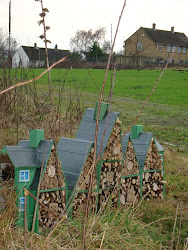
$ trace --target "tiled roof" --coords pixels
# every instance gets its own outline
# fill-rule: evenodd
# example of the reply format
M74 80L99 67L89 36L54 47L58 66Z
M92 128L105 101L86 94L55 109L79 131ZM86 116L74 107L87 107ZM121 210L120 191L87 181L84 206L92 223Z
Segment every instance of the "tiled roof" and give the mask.
M188 38L184 33L174 32L162 30L153 29L147 28L143 28L145 31L155 43L160 44L162 44L175 46L179 45L178 46L188 47Z
M42 140L39 145L38 148L33 148L29 146L29 141L20 141L18 144L18 146L6 146L6 151L8 154L15 168L18 167L39 167L43 164L45 165L46 162L48 158L53 142L52 140L46 141L48 140Z
M39 60L39 56L40 56L40 60L45 61L46 56L45 53L45 48L34 47L26 46L22 46L22 47L28 56L30 60L36 61L34 60ZM68 56L70 55L70 51L68 50L52 49L48 49L48 53L49 61L57 61L66 56Z

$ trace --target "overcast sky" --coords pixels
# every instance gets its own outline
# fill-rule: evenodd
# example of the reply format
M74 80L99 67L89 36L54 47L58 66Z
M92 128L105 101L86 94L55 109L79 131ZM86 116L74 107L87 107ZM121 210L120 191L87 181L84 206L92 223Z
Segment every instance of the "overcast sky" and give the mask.
M70 38L73 37L77 30L86 30L90 29L94 30L100 27L105 27L107 31L105 39L110 40L111 35L111 23L113 33L114 35L118 20L124 1L125 0L44 0L44 7L48 8L50 11L46 18L46 25L50 25L51 29L47 34L47 38L53 42L48 46L52 48L57 44L59 49L70 49ZM127 0L127 2L116 42L115 51L119 51L123 49L123 42L141 26L152 28L152 23L156 23L156 29L170 30L172 25L175 27L175 31L184 33L188 35L187 15L188 7L188 0ZM37 42L37 45L43 47L43 44L39 37L42 33L42 26L38 26L37 22L40 18L38 14L41 12L40 3L34 0L12 0L12 36L22 45L28 45L33 46L34 42ZM8 31L8 11L9 0L0 0L0 27L7 31Z

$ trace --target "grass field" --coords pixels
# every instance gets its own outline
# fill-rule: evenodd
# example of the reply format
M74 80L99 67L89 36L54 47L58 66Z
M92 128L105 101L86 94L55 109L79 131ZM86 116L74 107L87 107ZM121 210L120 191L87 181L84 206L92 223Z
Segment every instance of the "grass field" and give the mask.
M145 100L159 76L162 70L123 70L116 72L116 81L114 91L114 98L129 98L137 100ZM188 70L167 70L159 83L156 91L150 101L155 103L164 104L184 106L188 106ZM51 69L51 75L53 84L57 84L60 80L65 79L66 74L66 84L78 84L86 93L90 93L97 94L101 88L104 77L105 70L77 69L68 70L62 69ZM106 86L105 90L105 94L108 95L111 83L111 72L109 72ZM48 80L47 75L46 75L38 81L39 84L44 86ZM30 71L29 75L30 77L34 74L35 76L39 75L42 71L42 69L36 69L31 73Z
M179 150L188 152L188 74L188 70L167 70L161 79L154 93L139 119L138 123L143 124L146 131L152 131L163 144L170 144ZM137 115L144 101L147 97L161 73L161 70L123 70L116 72L115 88L113 93L112 110L120 112L123 123L123 129L125 129ZM71 70L61 69L51 69L51 76L54 89L54 97L55 101L59 93L59 86L64 85L64 94L69 98L67 94L73 89L78 89L84 109L88 107L94 107L99 97L100 91L104 77L105 70L99 70L75 69ZM48 78L46 74L36 84L39 92L47 89ZM111 76L112 72L109 72L103 100L108 102L109 91L111 84ZM44 70L40 69L34 69L29 71L23 71L22 75L26 74L29 79L34 76L37 76Z
M165 179L167 183L165 187L166 192L165 199L161 201L153 201L147 202L143 201L137 206L125 211L120 210L114 211L109 207L106 213L99 216L90 216L88 226L87 245L88 249L171 249L172 237L176 215L176 209L179 203L179 209L175 228L174 249L187 249L188 245L188 212L188 129L188 70L167 70L158 85L157 89L136 124L143 124L145 132L152 132L159 141L165 147ZM146 98L162 71L157 69L139 71L133 70L117 71L113 98L112 103L112 110L120 112L122 123L123 121L122 130L125 130L130 124L138 113ZM99 95L104 76L104 70L95 70L75 69L71 70L59 69L53 69L51 72L53 87L54 102L58 102L59 87L63 86L63 90L62 94L68 101L72 90L76 90L79 94L75 96L75 100L79 95L83 112L86 107L95 107L95 102L99 99ZM28 233L27 238L28 249L79 249L81 242L81 236L73 231L76 230L81 234L82 225L83 221L79 219L70 221L73 230L68 230L66 225L62 224L50 239L45 242L45 236L39 236ZM12 226L12 203L10 202L7 209L1 218L0 223L0 246L4 249L23 249L23 230L15 230ZM14 123L8 127L0 127L0 146L16 143L16 127ZM35 83L39 97L43 98L47 93L47 86L48 80L46 75ZM33 76L37 76L42 72L42 68L28 71L17 72L17 81L21 76L29 79ZM109 101L108 95L111 83L111 72L109 72L107 84L103 101ZM26 139L28 133L24 134L24 129L25 123L20 123L20 139ZM33 118L33 123L28 125L28 129L34 126L37 119ZM178 244L178 236L180 233L180 240ZM80 126L78 122L74 126Z

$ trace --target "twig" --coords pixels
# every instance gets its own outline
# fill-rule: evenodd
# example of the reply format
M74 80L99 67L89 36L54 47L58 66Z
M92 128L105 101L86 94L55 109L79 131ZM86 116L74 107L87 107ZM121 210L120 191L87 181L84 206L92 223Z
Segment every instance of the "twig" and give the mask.
M173 57L173 56L176 52L178 48L178 46L177 46L175 51L173 52L171 56L168 60L159 77L155 83L153 88L148 96L145 101L138 114L131 124L124 132L119 141L117 141L117 143L104 155L98 159L97 160L96 164L109 154L109 153L113 151L113 150L117 145L117 144L121 142L125 135L129 132L131 128L136 122L140 116L148 102L151 97L156 89L156 88L162 77L165 71L167 70L169 62L170 62Z
M28 249L27 248L27 199L28 193L26 189L24 191L25 200L24 207L24 250Z
M24 82L18 83L0 92L0 96L1 95L17 87L23 86L24 85L29 84L39 79L51 69L60 63L66 60L67 58L68 57L63 57L63 58L56 62L47 69L40 74L39 76L35 77L32 79Z
M103 137L101 143L100 149L99 151L97 161L99 158L102 150L104 139L106 132L109 122L111 109L112 99L113 92L115 83L116 71L114 66L114 69L113 80L110 92L110 100L109 107L108 116L105 127L103 134Z
M126 4L126 0L124 2L117 26L113 42L111 50L109 56L104 78L100 96L98 105L98 109L96 123L95 135L94 146L94 154L93 163L91 169L90 178L90 182L87 200L86 204L85 219L83 229L83 234L81 248L82 250L85 249L86 230L86 226L88 217L89 203L90 196L91 192L92 184L92 180L93 172L97 163L96 161L97 147L98 128L99 122L99 118L101 105L104 89L106 82L107 77L110 65L111 59L113 52L114 47L117 35L119 28L120 23Z
M107 228L105 228L101 242L100 247L101 250L102 248L102 247L105 235Z
M31 230L32 234L34 232L35 224L36 217L38 204L39 196L40 192L40 188L41 184L43 171L44 167L44 159L47 152L47 146L48 146L47 144L45 151L44 156L43 154L43 159L42 161L40 174L39 181L37 189L37 195L36 200L34 213L32 227L32 232Z
M174 248L174 241L175 231L177 222L179 207L179 202L176 209L176 211L175 218L173 230L171 244L171 250L175 249Z
M176 249L177 250L178 250L178 247L180 239L181 228L182 222L182 200L181 202L181 206L180 219L179 229L177 242Z

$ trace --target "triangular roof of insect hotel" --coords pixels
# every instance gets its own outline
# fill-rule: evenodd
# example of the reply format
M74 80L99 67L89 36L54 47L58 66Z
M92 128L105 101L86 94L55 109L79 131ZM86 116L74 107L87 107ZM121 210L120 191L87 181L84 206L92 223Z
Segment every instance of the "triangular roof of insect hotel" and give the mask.
M133 146L135 151L136 156L139 166L140 169L143 170L143 168L148 150L150 144L152 140L153 137L157 148L159 152L163 152L164 150L164 149L156 139L154 138L152 133L150 132L143 132L143 126L141 125L133 125L132 128L131 133L127 133L123 139L122 142L122 146L124 154L125 154L129 140L131 140Z
M93 146L95 135L96 124L96 120L98 108L98 102L95 109L90 108L86 109L86 111L82 120L75 139L65 138L61 138L58 145L58 155L62 164L63 171L65 175L69 190L74 188L83 168L85 162L90 151ZM119 112L111 112L113 111L108 112L109 106L107 103L101 103L101 107L100 111L98 132L97 143L97 157L99 153L102 141L103 141L102 149L100 155L102 156L106 147L108 141L118 116L119 116ZM105 135L103 140L104 130L106 129Z

